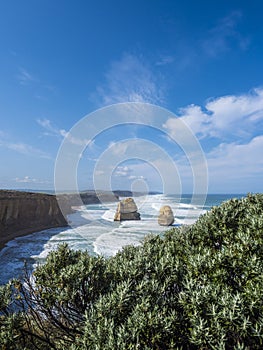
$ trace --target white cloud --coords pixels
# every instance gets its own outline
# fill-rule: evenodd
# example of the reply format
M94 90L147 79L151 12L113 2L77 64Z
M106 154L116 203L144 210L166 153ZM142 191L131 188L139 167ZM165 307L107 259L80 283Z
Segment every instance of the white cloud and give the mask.
M151 70L140 58L130 54L124 54L121 59L112 63L110 68L105 77L105 84L97 87L97 93L102 104L105 105L122 102L143 102L154 103L156 104L162 102L163 98L161 83L156 81L156 77Z
M129 146L126 142L119 142L111 141L108 146L107 148L115 155L120 156L125 154Z
M263 191L263 160L262 156L263 142L263 135L254 137L250 142L244 144L230 143L228 144L224 143L215 148L209 153L207 155L207 159L209 172L210 186L211 191L215 191L218 190L222 192L241 192L243 193L251 191Z
M53 125L52 124L50 120L45 118L41 119L40 118L36 120L39 125L45 130L43 134L43 135L48 136L52 136L56 137L60 140L62 140L65 135L66 131L62 129L62 130Z
M55 94L56 92L56 87L49 83L47 83L42 81L26 69L24 68L18 68L18 73L16 76L17 81L18 80L19 84L25 87L33 86L34 90L33 97L39 100L46 101L48 100L48 96L51 94Z
M45 135L52 136L58 136L59 134L59 130L53 126L52 127L51 121L45 118L41 119L38 119L36 120L38 124L44 128L44 129L48 131L48 132L45 133Z
M181 108L179 113L181 113L176 117L180 117L180 120L190 127L191 131L196 135L202 137L207 135L209 128L209 124L210 116L206 113L202 111L200 106L192 105L182 108ZM177 118L169 118L163 126L171 133L171 136L178 134L179 128L183 127L180 122L179 124Z
M211 123L210 132L212 136L220 136L224 133L230 133L236 135L242 135L245 130L246 133L253 131L258 121L263 120L263 89L254 89L251 93L237 96L233 95L221 97L210 101L206 104L206 108L211 114Z
M29 83L34 82L37 80L32 76L33 75L26 70L27 69L21 68L19 70L19 75L18 73L17 78L20 84L23 85L27 85Z
M227 169L238 169L238 175L246 173L247 174L257 171L262 171L263 161L262 155L263 145L263 135L254 137L251 141L245 144L229 143L230 144L223 143L218 146L209 153L207 155L208 160L212 166L218 170L218 168L224 168L224 172Z
M62 137L63 136L69 142L72 144L80 146L84 146L88 145L88 147L92 147L93 143L93 141L88 139L83 139L72 136L72 134L63 129L59 130L59 131Z
M23 177L25 178L15 178L15 181L18 183L25 183L36 182L36 179L32 179L28 176Z
M251 91L251 93L236 96L236 95L223 96L215 99L211 99L205 104L204 109L196 105L191 105L180 109L177 116L188 125L194 134L201 138L208 136L226 139L231 139L235 138L247 140L250 139L258 128L259 124L263 122L263 88L258 88ZM171 134L178 132L178 124L176 120L178 118L169 118L165 124L165 126Z
M38 119L36 120L39 125L45 129L44 135L47 136L52 136L56 137L61 141L62 141L64 137L66 140L72 144L81 146L84 145L88 145L88 147L92 147L93 143L93 141L84 138L84 139L79 138L75 137L69 132L63 129L60 129L52 125L51 121L49 119L43 118L45 119Z
M34 146L21 142L16 142L10 141L10 136L0 130L0 147L7 149L12 150L18 153L31 156L43 158L47 159L51 159L50 155Z
M130 180L136 180L138 177L135 175L131 175L127 178ZM140 177L143 178L143 176Z
M12 150L18 153L26 155L32 156L49 159L52 158L47 153L35 147L28 144L23 143L19 142L11 142L4 137L1 136L4 136L0 134L0 147L1 147Z
M133 164L135 165L132 167L126 165L124 166L118 166L115 170L113 174L113 176L118 177L125 178L129 180L146 180L146 178L142 175L138 174L134 174L134 172L138 173L137 164ZM141 168L139 171L140 174L141 170Z
M119 166L115 169L114 176L121 177L127 177L130 176L128 177L132 176L130 175L133 171L130 167L126 166Z
M40 184L50 184L50 182L45 180L41 180L34 178L29 177L31 176L26 176L23 178L15 178L15 182L18 183L23 183Z
M180 109L177 118L171 118L166 121L165 126L171 136L176 135L181 132L179 119L184 121L205 146L204 152L208 163L208 167L210 187L210 191L231 192L235 191L240 192L252 191L256 188L262 188L263 178L263 160L262 156L263 142L263 88L257 88L246 94L238 95L232 95L220 97L207 101L204 107L193 105ZM179 173L185 173L184 170Z

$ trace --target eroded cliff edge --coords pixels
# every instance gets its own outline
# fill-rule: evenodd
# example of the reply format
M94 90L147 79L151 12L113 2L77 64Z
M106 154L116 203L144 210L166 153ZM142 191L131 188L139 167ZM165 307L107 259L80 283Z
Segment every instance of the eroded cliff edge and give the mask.
M0 249L10 240L23 235L50 228L57 227L67 226L67 221L61 212L55 196L47 194L4 190L0 190ZM68 207L68 211L70 212L70 207Z

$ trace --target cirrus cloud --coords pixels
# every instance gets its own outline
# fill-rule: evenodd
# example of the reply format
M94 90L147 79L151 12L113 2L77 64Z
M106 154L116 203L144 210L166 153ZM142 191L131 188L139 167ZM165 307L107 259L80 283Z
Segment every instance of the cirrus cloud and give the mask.
M163 90L161 82L152 71L148 65L140 58L134 55L125 53L119 60L112 62L108 71L105 75L105 83L98 86L97 89L96 96L91 98L99 100L99 103L103 105L107 105L115 103L126 102L145 102L157 104L163 102Z
M0 133L0 147L11 150L24 155L31 156L48 159L52 159L48 153L28 144L22 142L18 142L10 141L9 136L3 133Z

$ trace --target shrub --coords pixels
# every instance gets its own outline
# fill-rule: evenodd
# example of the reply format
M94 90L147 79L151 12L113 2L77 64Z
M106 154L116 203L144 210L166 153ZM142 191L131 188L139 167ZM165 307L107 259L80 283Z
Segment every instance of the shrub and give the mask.
M33 281L28 275L25 284L13 281L13 296L5 289L0 293L1 315L0 322L10 322L9 332L16 334L19 340L18 349L30 349L33 343L35 349L90 349L99 350L126 349L261 349L263 345L263 303L262 299L263 281L263 195L250 195L240 200L234 199L214 208L203 216L192 226L173 229L166 232L163 237L153 235L146 238L140 247L127 246L112 258L90 257L87 252L73 251L66 245L62 245L48 256L46 264L35 269ZM10 298L20 305L20 312L4 313L10 303ZM11 322L12 318L20 316L18 325Z

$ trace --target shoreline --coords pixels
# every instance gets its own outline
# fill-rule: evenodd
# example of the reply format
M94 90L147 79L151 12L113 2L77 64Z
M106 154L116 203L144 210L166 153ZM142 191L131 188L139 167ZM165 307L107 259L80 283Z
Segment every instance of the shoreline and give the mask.
M27 192L8 190L0 190L0 251L4 248L9 241L24 236L37 232L49 229L61 227L70 227L69 223L67 220L67 215L75 211L80 206L76 194L60 194L57 196L45 193ZM146 193L116 190L112 192L100 191L98 193L91 191L80 192L82 205L95 204L103 202L118 202L121 197L138 197ZM57 202L59 202L64 207L63 216ZM155 195L160 193L152 193ZM233 198L233 195L228 196Z
M0 252L6 247L9 242L18 238L29 235L33 233L34 233L50 229L55 228L64 228L69 226L70 225L67 225L63 226L53 226L49 227L45 226L38 226L36 230L36 228L32 228L22 229L15 232L9 233L7 233L4 237L0 236Z
M142 193L133 193L130 191L123 191L119 190L111 192L103 191L92 191L94 190L80 192L80 194L68 193L56 195L47 193L19 191L15 190L0 190L0 253L7 243L17 238L49 229L62 227L70 227L65 216L75 211L80 206L78 194L82 201L82 205L95 204L101 203L101 201L110 202L118 202L120 196L138 196Z

